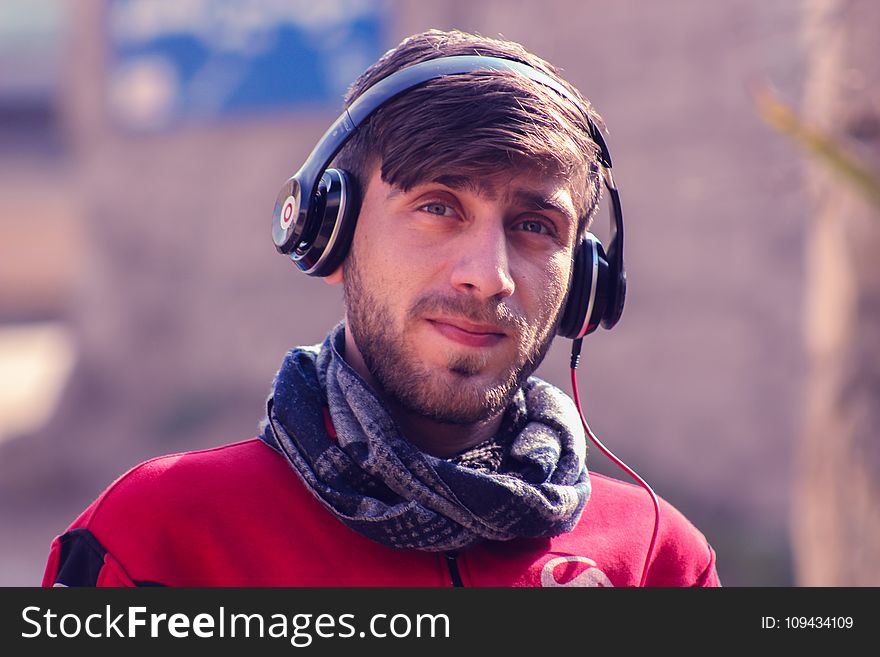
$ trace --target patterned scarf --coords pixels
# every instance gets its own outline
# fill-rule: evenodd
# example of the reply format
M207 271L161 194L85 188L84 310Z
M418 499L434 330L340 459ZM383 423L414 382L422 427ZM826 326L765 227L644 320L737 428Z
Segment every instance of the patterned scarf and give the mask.
M260 436L264 442L284 455L315 497L346 525L375 541L391 547L443 552L463 548L484 540L507 540L519 537L548 537L570 531L576 524L592 490L585 465L586 442L578 414L571 400L554 386L533 377L519 390L505 413L501 428L514 429L508 439L498 438L508 449L497 472L467 466L467 459L441 459L422 452L405 439L377 395L344 360L344 324L339 324L319 346L290 350L275 378ZM335 430L335 439L328 435L326 408Z

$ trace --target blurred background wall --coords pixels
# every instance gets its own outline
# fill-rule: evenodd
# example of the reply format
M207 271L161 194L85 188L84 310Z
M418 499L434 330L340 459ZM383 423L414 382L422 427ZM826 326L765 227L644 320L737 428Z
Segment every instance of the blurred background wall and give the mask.
M429 28L457 28L515 40L561 68L605 117L626 219L630 293L624 319L613 332L595 334L586 342L580 373L585 411L599 437L699 526L717 551L719 572L725 585L795 585L789 535L794 443L799 429L804 369L801 329L807 208L798 153L759 120L749 90L755 82L770 81L783 97L798 102L803 88L802 3L749 0L583 1L285 1L4 0L0 10L0 585L38 584L50 541L116 476L147 457L253 437L274 372L288 347L319 341L342 312L340 290L301 275L271 247L269 221L275 194L340 110L343 90L375 58L406 35ZM567 343L558 342L539 374L567 390ZM589 467L625 479L594 450Z

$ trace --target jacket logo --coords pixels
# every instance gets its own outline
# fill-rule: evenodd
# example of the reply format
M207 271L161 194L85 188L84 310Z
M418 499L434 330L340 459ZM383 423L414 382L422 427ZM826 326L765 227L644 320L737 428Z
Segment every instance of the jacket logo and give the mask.
M589 558L578 556L563 556L552 559L545 564L541 573L541 587L614 587L610 580L602 570L598 568L596 562ZM578 567L582 563L586 568Z

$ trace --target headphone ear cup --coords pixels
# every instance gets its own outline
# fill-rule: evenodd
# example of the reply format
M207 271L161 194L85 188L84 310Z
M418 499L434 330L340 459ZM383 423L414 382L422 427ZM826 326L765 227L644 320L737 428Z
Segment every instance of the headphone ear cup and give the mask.
M359 208L359 193L352 177L347 171L336 169L326 169L310 204L307 224L300 243L291 255L296 265L306 273L312 276L321 277L332 274L344 260L350 247Z
M627 281L625 271L620 271L616 277L613 296L609 301L609 306L607 311L602 319L602 326L607 329L611 329L619 320L622 314L625 301Z
M571 339L579 339L592 332L599 326L607 305L611 273L604 249L600 241L590 233L586 233L576 248L573 266L572 278L564 310L557 331L560 336Z
M573 269L567 297L560 322L557 328L557 334L565 338L575 339L579 330L582 325L588 301L585 297L584 289L589 290L591 286L591 263L587 261L592 258L591 249L585 249L585 240L581 240L576 247L573 262Z
M287 180L277 195L272 220L272 238L277 251L283 254L289 254L295 249L304 226L301 210L301 184L296 175Z

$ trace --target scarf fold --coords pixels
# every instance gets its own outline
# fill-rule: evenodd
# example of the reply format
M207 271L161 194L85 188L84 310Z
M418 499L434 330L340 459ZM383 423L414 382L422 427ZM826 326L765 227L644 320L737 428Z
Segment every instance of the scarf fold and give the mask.
M572 530L590 496L590 480L585 466L586 442L578 414L571 399L549 384L533 376L515 395L505 417L520 417L520 421L503 423L515 428L501 470L489 472L428 455L407 441L376 394L344 360L344 324L337 325L320 346L293 349L285 356L267 403L267 416L261 426L261 439L285 456L312 494L346 525L375 541L391 547L436 551L460 550L483 540L508 540L519 537L549 537ZM325 421L327 408L337 439L329 437Z

